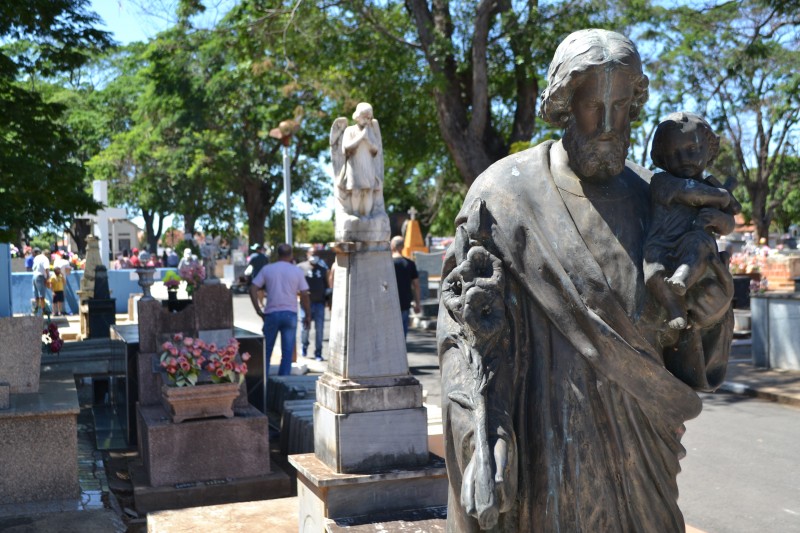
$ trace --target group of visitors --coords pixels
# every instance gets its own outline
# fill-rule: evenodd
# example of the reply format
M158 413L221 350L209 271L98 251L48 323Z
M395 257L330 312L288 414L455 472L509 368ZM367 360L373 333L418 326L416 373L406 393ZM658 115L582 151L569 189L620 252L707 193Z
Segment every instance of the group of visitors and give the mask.
M305 261L295 264L293 249L288 243L277 246L277 262L270 263L261 244L252 245L245 274L249 281L251 301L257 313L264 321L263 329L266 353L271 354L279 333L281 337L281 358L278 375L290 375L295 346L298 320L298 297L300 301L299 320L302 325L301 335L302 357L309 357L310 337L312 323L315 332L313 356L316 361L323 361L322 345L326 304L330 306L333 283L333 268L329 268L316 249L310 247ZM396 273L404 336L408 331L410 310L413 304L414 313L420 313L420 290L418 273L414 262L402 256L403 237L395 237L391 242L392 256Z
M59 253L53 253L53 262L51 266L51 253L49 249L42 250L35 246L31 252L30 270L33 274L32 282L34 301L34 312L39 315L50 314L60 316L65 314L64 301L64 293L66 285L66 276L70 274L71 267L69 262ZM52 293L52 309L47 305L48 288Z

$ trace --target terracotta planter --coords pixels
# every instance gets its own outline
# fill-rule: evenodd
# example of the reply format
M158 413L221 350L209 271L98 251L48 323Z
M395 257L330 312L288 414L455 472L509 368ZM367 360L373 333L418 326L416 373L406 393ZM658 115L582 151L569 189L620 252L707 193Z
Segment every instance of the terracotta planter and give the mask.
M234 415L232 407L235 400L239 396L240 383L222 383L220 384L202 384L194 386L178 387L173 387L166 385L162 385L162 403L175 424L188 419L207 418L221 416L231 419Z

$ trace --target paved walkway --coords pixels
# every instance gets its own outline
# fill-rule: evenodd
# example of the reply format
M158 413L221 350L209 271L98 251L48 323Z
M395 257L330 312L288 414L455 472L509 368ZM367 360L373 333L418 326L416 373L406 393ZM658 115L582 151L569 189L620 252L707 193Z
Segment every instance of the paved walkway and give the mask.
M756 397L789 405L800 407L800 371L757 368L753 366L750 351L750 339L734 341L725 381L719 390L728 392Z

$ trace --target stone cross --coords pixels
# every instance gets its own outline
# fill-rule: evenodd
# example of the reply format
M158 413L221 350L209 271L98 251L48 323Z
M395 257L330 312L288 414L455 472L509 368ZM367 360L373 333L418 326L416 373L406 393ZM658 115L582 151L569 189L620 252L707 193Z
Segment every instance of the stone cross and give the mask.
M409 209L408 214L410 215L411 219L411 220L415 220L418 213L418 212L413 206Z
M102 180L95 180L93 183L93 198L104 206L103 209L97 211L93 218L95 226L94 233L99 236L98 246L102 263L107 269L110 263L109 258L110 250L108 250L109 236L109 223L114 219L127 219L127 211L124 209L107 207L107 201L108 193L107 182Z

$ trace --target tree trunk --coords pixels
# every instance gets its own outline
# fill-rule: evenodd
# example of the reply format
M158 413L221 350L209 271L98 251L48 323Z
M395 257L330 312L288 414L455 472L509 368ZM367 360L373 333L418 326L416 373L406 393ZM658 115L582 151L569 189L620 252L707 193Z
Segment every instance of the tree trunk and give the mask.
M147 245L149 252L153 254L157 253L158 247L158 242L162 234L163 228L163 216L153 211L142 209L142 215L145 222L145 228ZM158 224L155 228L155 217L158 216Z
M497 132L492 123L488 77L487 45L491 28L498 14L511 9L511 2L498 3L486 0L479 1L473 29L469 67L465 74L460 73L457 60L440 41L444 39L452 42L454 29L448 3L443 0L434 0L431 5L425 0L406 0L405 5L413 20L428 64L436 81L433 93L440 132L464 183L468 186L490 165L508 154L511 143L530 140L535 125L535 101L538 90L537 80L527 74L522 66L515 67L517 90L512 131L509 139L505 139ZM529 56L528 50L517 49L514 54L523 59ZM512 47L519 48L518 42Z
M193 240L194 236L196 220L197 217L194 215L183 214L184 236L184 240Z
M249 247L256 243L265 244L264 240L265 234L265 221L274 203L270 198L267 184L258 179L250 178L242 180L243 186L243 196L248 219L248 231Z
M771 222L771 218L770 214L766 208L768 192L767 183L760 180L748 184L747 186L752 202L752 221L756 229L756 242L760 243L761 238L765 239L765 244L769 245L769 229Z

